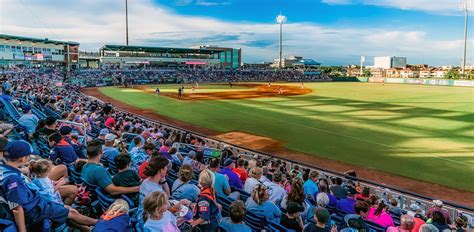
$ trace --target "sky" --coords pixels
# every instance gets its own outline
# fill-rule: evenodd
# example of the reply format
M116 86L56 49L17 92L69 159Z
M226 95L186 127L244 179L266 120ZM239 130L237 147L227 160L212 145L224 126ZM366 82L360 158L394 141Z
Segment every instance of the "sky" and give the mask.
M199 45L214 45L225 47L241 48L243 62L258 63L278 58L279 36L279 27L275 19L280 12L288 18L287 23L283 25L283 56L296 55L314 59L326 65L339 65L358 64L361 56L366 56L367 65L373 64L373 56L402 56L407 58L409 64L450 65L460 65L462 56L464 28L464 19L463 12L459 10L459 0L128 0L129 10L129 44L138 46L187 47ZM6 34L80 42L80 51L97 51L103 44L125 44L125 0L0 0L0 34ZM470 39L468 43L468 65L474 63L474 40ZM474 23L470 23L469 30L474 29Z

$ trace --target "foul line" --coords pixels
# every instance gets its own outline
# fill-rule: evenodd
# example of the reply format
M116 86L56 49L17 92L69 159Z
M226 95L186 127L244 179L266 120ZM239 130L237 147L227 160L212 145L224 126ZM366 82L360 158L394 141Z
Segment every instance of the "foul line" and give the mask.
M419 152L404 148L402 148L386 144L373 141L360 138L335 132L320 128L316 127L309 126L302 124L292 122L274 118L270 117L261 116L261 115L244 111L225 106L213 104L208 102L209 101L199 101L202 103L215 106L229 109L237 112L250 114L251 115L263 118L281 122L291 124L308 128L321 131L332 134L340 136L370 143L378 145L405 151L421 155L440 159L452 162L469 166L474 167L474 165L465 162L454 160L447 158L441 157L434 155Z

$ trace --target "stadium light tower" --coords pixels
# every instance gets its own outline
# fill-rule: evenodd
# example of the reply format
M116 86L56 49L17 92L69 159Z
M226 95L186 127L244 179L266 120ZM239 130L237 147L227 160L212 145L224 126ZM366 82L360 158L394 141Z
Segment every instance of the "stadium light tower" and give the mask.
M125 0L125 9L126 13L125 11L126 15L126 44L128 47L129 43L128 28L128 0Z
M284 23L286 23L287 19L288 18L280 13L276 18L277 23L280 25L280 36L279 53L279 67L281 70L282 66L282 28Z
M464 77L465 73L466 59L467 50L467 46L468 28L468 23L469 11L473 11L474 7L474 4L472 0L463 0L460 4L460 9L464 11L465 15L465 19L464 38L464 46L462 62L462 74Z

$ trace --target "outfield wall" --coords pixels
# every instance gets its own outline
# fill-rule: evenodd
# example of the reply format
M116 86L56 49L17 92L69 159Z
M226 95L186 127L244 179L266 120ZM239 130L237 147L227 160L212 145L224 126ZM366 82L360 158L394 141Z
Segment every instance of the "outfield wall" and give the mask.
M455 86L474 87L474 80L462 80L440 79L431 79L409 78L394 78L372 77L330 77L335 82L359 82L382 83L408 84L430 85L449 86Z

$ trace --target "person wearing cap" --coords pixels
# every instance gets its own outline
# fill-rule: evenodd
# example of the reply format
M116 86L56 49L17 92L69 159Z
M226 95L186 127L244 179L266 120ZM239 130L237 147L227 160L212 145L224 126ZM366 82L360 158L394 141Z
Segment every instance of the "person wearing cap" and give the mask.
M86 159L87 158L86 156L85 147L78 141L78 137L77 134L72 134L71 136L71 133L73 129L72 127L65 125L61 127L60 126L59 133L65 141L69 143L73 148L77 156L82 159Z
M242 181L240 179L237 173L236 174L233 170L235 167L235 160L231 158L226 158L223 163L223 167L220 169L219 173L224 175L227 176L230 186L238 189L242 189L243 187Z
M114 145L115 139L118 137L114 134L110 133L104 137L105 141L105 143L102 148L103 154L101 161L102 164L107 167L115 167L115 157L120 154L120 152Z
M277 205L280 205L281 201L284 199L287 194L285 190L280 184L282 180L282 176L281 172L274 172L272 176L272 180L271 182L267 182L263 183L267 186L267 188L269 195L269 201L270 201Z
M412 228L412 232L418 232L419 228L424 224L425 224L426 219L424 215L423 213L422 215L422 211L420 206L419 203L413 203L409 206L410 210L410 211L407 212L407 215L413 216L415 224L413 230Z
M78 211L55 202L46 200L46 198L41 197L37 191L29 188L25 178L21 173L19 168L27 164L32 153L31 147L26 141L11 141L7 146L4 155L5 163L0 165L0 191L0 195L8 204L13 215L15 223L19 232L24 232L31 229L48 218L55 226L65 224L67 219L72 220L78 224L90 226L96 224L98 220L81 215Z
M26 129L30 137L32 137L36 130L37 125L38 127L39 120L37 116L32 113L32 109L31 106L27 105L23 107L23 114L18 121L20 125L24 126Z
M360 231L362 230L369 231L365 221L368 215L370 206L367 202L361 201L357 201L354 207L355 214L349 214L345 215L343 220L344 220L340 227L341 228L341 232L349 232L355 230L353 229Z
M433 213L436 211L437 211L441 212L444 216L447 224L451 224L452 222L452 221L447 210L443 209L443 202L440 200L433 200L434 205L428 210L426 214L427 218L432 218Z
M220 159L215 158L210 161L209 165L209 169L214 175L214 186L213 186L217 196L228 197L233 200L239 199L240 194L236 190L235 192L231 192L231 188L228 180L226 176L218 172L220 164ZM201 154L203 153L201 152L197 152Z
M102 144L96 140L92 140L87 146L87 152L88 158L87 162L82 169L81 175L83 180L89 185L94 186L99 186L108 193L112 195L117 195L124 194L135 193L139 191L139 186L129 187L125 187L117 186L113 184L111 175L100 163L101 158L103 154L102 151Z
M303 206L298 203L294 202L289 202L287 206L287 210L286 214L281 214L280 224L288 229L291 229L300 232L302 231L304 226L301 214L305 209Z
M385 228L389 227L390 226L394 226L393 218L392 217L388 212L388 203L386 199L382 198L378 200L378 203L376 207L371 207L367 219L368 220L377 224Z
M49 159L53 161L55 164L59 164L72 165L77 161L78 157L71 144L66 141L62 136L56 133L52 134L48 137L49 146L53 149L52 150L49 156Z
M329 212L325 209L320 208L316 208L314 211L314 219L316 222L316 224L309 223L304 229L303 231L306 232L337 232L337 228L334 224L330 231L328 228L327 230L326 225L329 221L330 216Z
M100 130L99 135L95 140L100 141L103 145L105 142L105 137L108 133L109 135L109 129L105 128L104 128Z

